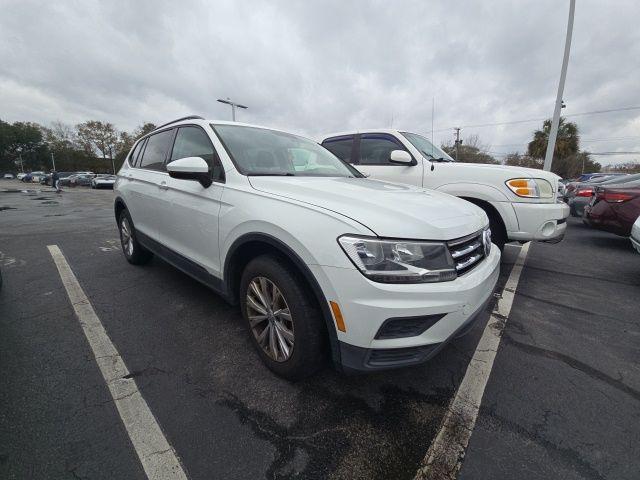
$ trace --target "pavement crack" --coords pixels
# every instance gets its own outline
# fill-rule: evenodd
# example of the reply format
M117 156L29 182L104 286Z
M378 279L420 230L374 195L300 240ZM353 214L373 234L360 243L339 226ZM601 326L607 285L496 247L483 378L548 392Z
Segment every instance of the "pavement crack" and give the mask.
M574 369L579 371L594 379L605 383L613 388L622 392L630 396L637 401L640 401L640 391L636 390L617 379L578 360L572 357L559 352L532 345L517 341L509 335L505 335L503 338L507 343L529 354L544 357L552 360L559 361Z

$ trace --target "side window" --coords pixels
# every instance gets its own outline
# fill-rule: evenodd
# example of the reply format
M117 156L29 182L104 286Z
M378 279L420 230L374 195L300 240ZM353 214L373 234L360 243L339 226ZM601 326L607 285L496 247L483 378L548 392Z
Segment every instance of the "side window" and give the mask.
M385 134L362 134L360 141L360 164L367 165L392 165L389 161L392 150L407 150L400 142L389 135Z
M155 170L164 170L164 163L167 152L171 144L174 132L173 130L167 130L154 135L153 135L148 138L146 147L143 154L142 158L138 163L140 168Z
M348 136L344 137L336 137L325 140L321 145L331 152L337 157L346 162L351 163L351 159L353 144L354 136Z
M129 164L134 167L137 166L138 160L142 151L143 151L144 144L146 143L146 139L141 141L136 145L129 158Z
M222 165L208 136L201 128L193 126L188 126L184 127L180 127L176 136L170 161L186 157L200 157L206 161L212 174L212 179L216 181L224 181L224 173Z

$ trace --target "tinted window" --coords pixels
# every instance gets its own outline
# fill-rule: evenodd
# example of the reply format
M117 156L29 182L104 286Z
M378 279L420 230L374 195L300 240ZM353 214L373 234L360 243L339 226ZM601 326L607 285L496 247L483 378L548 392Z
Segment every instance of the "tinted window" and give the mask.
M389 135L382 135L370 134L368 135L362 135L360 142L360 163L367 165L392 165L389 161L391 152L394 150L406 150L403 146Z
M222 166L215 152L215 150L208 136L201 128L189 126L187 127L180 127L176 136L171 157L172 160L188 157L200 157L206 161L212 174L213 180L220 180L224 178Z
M353 137L338 137L326 140L321 144L330 151L336 156L342 160L351 163L351 155L353 144Z
M133 166L135 166L136 162L136 160L141 150L141 148L144 143L144 141L142 141L137 144L132 152L129 157L129 164Z
M173 136L173 130L167 130L151 136L148 138L146 147L143 154L142 160L140 161L138 166L142 168L157 170L164 170L163 164Z

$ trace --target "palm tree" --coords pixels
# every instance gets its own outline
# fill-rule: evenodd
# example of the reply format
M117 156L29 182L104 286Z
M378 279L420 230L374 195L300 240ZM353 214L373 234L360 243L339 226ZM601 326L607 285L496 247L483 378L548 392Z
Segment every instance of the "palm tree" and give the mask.
M557 136L553 158L556 159L564 159L578 154L579 150L579 133L578 126L574 123L570 122L566 122L564 118L560 117ZM528 154L534 158L543 158L545 157L551 126L551 120L548 119L544 121L542 130L535 130L533 139L528 145Z

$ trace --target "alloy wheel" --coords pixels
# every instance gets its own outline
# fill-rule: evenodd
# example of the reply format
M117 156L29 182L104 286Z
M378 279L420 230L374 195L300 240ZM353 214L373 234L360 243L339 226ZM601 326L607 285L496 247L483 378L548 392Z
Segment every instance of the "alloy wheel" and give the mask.
M272 281L265 277L254 277L249 284L246 296L247 317L253 334L258 344L265 354L277 362L283 362L289 359L293 353L294 343L294 327L290 311L285 298L281 291Z
M127 217L123 216L121 223L120 234L122 247L126 255L129 257L133 256L134 247L131 227Z

